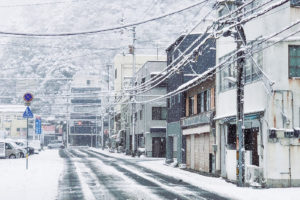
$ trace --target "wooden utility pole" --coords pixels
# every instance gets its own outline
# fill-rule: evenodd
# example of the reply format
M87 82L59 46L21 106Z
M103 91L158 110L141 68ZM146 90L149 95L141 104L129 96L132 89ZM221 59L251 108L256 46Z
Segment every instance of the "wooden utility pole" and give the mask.
M242 25L237 25L236 27L237 35L236 33L237 51L238 49L237 58L238 56L237 63L237 115L236 119L237 123L236 129L237 135L237 162L237 185L241 187L243 187L245 182L245 156L244 133L244 87L245 81L244 76L245 54L244 50L241 50L242 45L246 45L246 39L244 31ZM236 0L236 2L237 6L241 6L243 4L243 0ZM237 20L238 23L241 20L240 17Z
M134 156L134 154L136 149L135 146L136 145L135 142L135 90L133 90L132 101L132 152ZM136 73L136 69L135 51L135 47L136 35L135 28L134 26L132 30L133 32L133 37L132 52L133 60L132 77L132 87L135 87Z

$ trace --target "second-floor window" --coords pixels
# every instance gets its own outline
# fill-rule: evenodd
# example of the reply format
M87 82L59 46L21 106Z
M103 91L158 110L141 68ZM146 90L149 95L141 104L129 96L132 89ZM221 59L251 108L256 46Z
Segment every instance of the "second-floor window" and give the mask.
M296 77L300 77L300 44L299 46L295 46L293 45L294 46L289 46L289 77L291 78Z
M300 6L300 0L290 0L290 3L292 7L296 7Z
M194 111L194 97L192 96L193 97L189 97L189 115L191 115L195 114Z
M211 98L210 90L207 90L197 94L197 113L205 112L210 110Z
M220 79L219 83L220 85L219 87L221 92L226 91L230 89L236 88L237 68L237 62L233 61L236 59L236 55L233 56L232 55L232 53L230 53L218 59L220 64L226 60L225 64L220 67L219 77ZM245 82L246 83L250 83L255 81L259 79L262 75L261 71L263 63L263 55L262 51L258 51L258 52L253 54L249 54L245 61L243 75ZM258 50L262 48L262 46L258 45L253 42L252 41L249 51ZM229 59L228 59L231 55L232 57Z
M166 107L152 107L152 120L166 120L167 112L167 111Z

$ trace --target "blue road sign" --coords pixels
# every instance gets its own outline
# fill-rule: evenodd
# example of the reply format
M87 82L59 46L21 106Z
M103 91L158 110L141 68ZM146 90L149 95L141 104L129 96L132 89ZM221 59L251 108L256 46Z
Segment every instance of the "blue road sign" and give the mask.
M23 97L26 102L31 102L33 99L33 95L30 93L25 93Z
M40 118L36 118L35 123L35 133L37 134L41 134L42 133L41 124L41 118L39 117Z
M26 107L26 109L24 113L23 114L23 118L33 118L33 115L29 107Z

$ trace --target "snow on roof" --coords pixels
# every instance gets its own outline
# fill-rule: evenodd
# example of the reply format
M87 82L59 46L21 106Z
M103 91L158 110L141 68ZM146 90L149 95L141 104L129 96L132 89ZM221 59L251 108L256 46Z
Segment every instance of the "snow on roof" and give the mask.
M0 105L0 112L16 112L14 113L24 112L26 108L24 105L20 105L8 104L4 104Z

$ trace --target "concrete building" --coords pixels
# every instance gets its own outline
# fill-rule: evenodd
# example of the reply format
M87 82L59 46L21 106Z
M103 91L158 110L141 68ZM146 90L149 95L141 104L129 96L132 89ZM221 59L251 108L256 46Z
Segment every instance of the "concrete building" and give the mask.
M11 105L3 104L1 105L0 106L0 118L1 116L0 125L0 138L26 138L27 130L27 124L26 119L23 118L23 114L26 108L24 105ZM33 130L32 123L30 123L30 131L29 133L32 138L33 134Z
M186 100L186 116L181 119L181 123L182 133L186 138L186 168L202 172L215 174L216 143L214 118L215 110L215 79L214 70L207 75L202 78L207 80L202 81L195 86L191 88L185 92Z
M168 103L167 120L167 130L166 141L167 145L166 150L166 162L173 162L174 157L179 164L186 164L186 136L182 135L181 122L181 118L186 116L186 97L181 92L167 99ZM199 50L201 54L187 62L184 63L177 72L173 74L168 78L167 85L167 93L169 93L177 90L182 84L186 83L192 79L195 78L195 74L200 74L204 72L209 68L215 65L215 39L210 39L205 42L204 46L208 47L204 50ZM202 42L205 37L200 34L190 34L184 39L184 35L180 36L176 41L167 48L167 62L168 66L175 65L183 60L183 57L178 58L182 53L186 51L189 53L198 45ZM193 41L196 43L192 45Z
M299 29L299 25L282 33L266 42L260 43L262 39L283 29L288 25L300 18L300 7L294 7L295 0L291 2L273 10L271 14L262 15L245 24L244 27L248 45L252 46L250 51L256 50L256 53L248 54L244 74L245 85L244 94L244 125L246 182L250 184L253 182L270 187L300 186L300 145L299 141L300 113L300 44L300 35L296 34L284 40L284 37ZM236 101L236 62L230 62L219 68L216 77L216 131L218 147L217 161L216 169L220 170L221 176L232 181L236 181L237 167L237 156L236 112L237 108ZM236 43L232 37L221 37L217 42L217 64L229 57L236 49ZM223 9L219 9L219 17L229 12L225 4ZM237 7L228 1L232 10ZM271 88L269 79L275 82ZM262 70L267 76L263 75ZM232 57L231 61L236 57Z
M153 157L165 157L166 141L165 134L166 136L166 113L167 115L166 100L162 98L161 100L147 103L138 103L136 106L136 121L135 132L136 142L137 148L141 148L145 149L146 156ZM144 83L157 75L161 72L166 68L166 61L148 61L141 67L137 73L137 86L138 86ZM137 95L136 100L138 102L148 101L162 95L166 95L166 80L155 87L151 88L150 87L155 85L157 81L150 85L145 88L150 90L143 93Z
M132 79L133 55L123 55L119 54L114 57L113 64L115 72L114 87L116 94L116 99L115 97L116 102L123 102L117 104L114 108L115 117L114 124L114 134L118 134L120 136L124 136L126 130L129 131L129 121L126 121L127 117L127 113L123 113L122 110L129 110L128 105L124 104L130 100L128 100L129 96L125 94L124 89L130 87L132 83ZM142 65L144 65L148 61L166 61L166 56L148 55L135 55L136 60L135 64L137 72ZM127 147L123 148L129 148L129 142L127 142Z
M69 141L70 144L76 146L97 146L100 140L101 122L100 108L102 104L100 97L101 87L101 81L97 75L93 74L85 73L81 72L78 76L75 76L73 81L70 87L70 107L68 112L70 116Z

